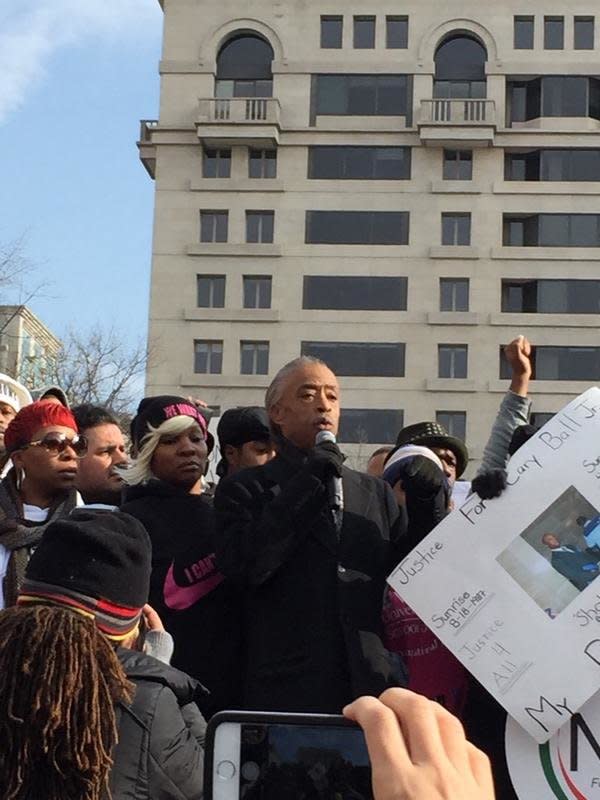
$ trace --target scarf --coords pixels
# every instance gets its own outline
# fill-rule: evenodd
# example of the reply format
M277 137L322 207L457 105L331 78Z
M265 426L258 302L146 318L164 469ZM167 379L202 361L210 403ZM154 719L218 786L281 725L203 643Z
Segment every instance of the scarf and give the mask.
M16 487L15 472L13 468L0 483L0 545L4 546L10 553L7 570L3 583L5 607L15 605L19 589L24 579L26 568L31 551L39 542L47 526L56 519L68 516L77 504L77 492L74 488L61 495L50 508L45 522L38 524L25 520L23 516L23 502Z

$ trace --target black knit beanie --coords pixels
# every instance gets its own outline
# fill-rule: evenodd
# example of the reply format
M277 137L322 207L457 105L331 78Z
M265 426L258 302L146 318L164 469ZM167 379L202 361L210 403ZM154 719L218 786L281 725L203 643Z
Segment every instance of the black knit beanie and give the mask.
M52 523L48 526L30 559L18 600L18 604L39 603L63 605L85 615L94 617L99 628L109 637L117 641L126 637L137 625L142 609L148 598L151 567L151 543L145 528L136 518L124 513L80 509L73 512L71 516Z

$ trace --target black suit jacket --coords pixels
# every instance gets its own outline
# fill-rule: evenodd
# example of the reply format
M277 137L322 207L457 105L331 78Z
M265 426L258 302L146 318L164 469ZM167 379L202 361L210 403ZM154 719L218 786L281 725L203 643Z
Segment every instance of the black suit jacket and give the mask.
M222 573L245 584L245 658L244 707L307 712L339 713L343 705L361 694L379 694L383 689L404 683L405 674L397 656L390 655L381 642L381 614L385 579L398 561L399 543L405 527L390 489L380 480L343 467L344 512L339 538L327 503L326 486L309 472L297 450L292 456L279 455L265 466L245 470L220 483L214 500L217 513L217 563Z

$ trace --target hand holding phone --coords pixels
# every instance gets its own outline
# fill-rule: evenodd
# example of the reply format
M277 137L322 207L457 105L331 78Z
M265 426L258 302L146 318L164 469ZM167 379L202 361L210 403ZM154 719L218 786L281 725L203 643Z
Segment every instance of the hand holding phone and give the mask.
M371 763L374 800L481 800L494 800L495 796L489 758L466 740L461 723L440 705L406 689L389 689L378 698L362 697L344 709L344 715L359 724L364 731Z

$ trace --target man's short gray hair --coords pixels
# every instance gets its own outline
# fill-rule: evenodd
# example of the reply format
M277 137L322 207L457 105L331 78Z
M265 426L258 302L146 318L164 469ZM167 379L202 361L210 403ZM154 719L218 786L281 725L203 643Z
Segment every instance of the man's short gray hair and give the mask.
M281 398L287 378L296 370L301 367L311 365L318 365L330 368L322 360L312 356L300 356L284 365L276 374L266 392L265 399L265 408L268 415L272 408Z

